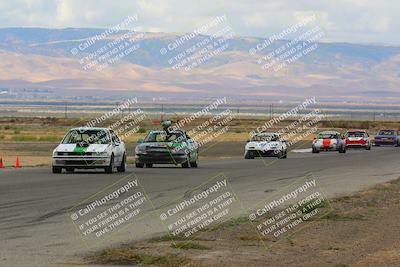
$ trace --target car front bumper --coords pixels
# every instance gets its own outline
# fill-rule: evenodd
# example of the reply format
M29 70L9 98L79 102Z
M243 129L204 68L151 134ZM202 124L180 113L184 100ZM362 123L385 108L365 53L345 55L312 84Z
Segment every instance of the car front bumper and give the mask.
M66 167L83 168L81 169L88 168L102 168L106 167L110 165L110 157L104 156L100 157L86 156L64 157L56 156L58 157L53 157L52 164L56 167Z
M282 151L278 149L276 150L264 150L250 149L246 151L245 154L249 154L250 153L256 157L273 157L277 156L279 152L281 152Z
M324 151L337 151L339 147L335 145L331 146L333 145L329 146L319 146L314 145L313 147L315 150Z
M365 147L369 146L369 143L360 141L347 141L346 144L347 147L355 147L353 148L361 147Z
M374 144L377 145L389 145L393 146L397 144L396 140L374 140Z
M185 154L180 154L160 153L148 153L144 154L136 154L135 161L136 163L147 164L179 164L183 163L187 161L187 155Z

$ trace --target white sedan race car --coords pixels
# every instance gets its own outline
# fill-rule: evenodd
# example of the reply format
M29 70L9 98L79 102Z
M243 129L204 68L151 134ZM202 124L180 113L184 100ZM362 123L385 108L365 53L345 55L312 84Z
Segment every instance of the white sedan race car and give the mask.
M68 172L72 172L76 169L93 169L100 168L104 169L106 173L112 173L115 167L118 172L125 172L126 166L126 152L125 145L111 129L105 128L74 128L69 131L58 146L53 151L52 169L53 173L61 173L63 168Z
M256 157L266 157L268 156L280 158L287 158L287 146L286 141L282 140L280 135L276 133L268 133L264 132L260 133L254 135L251 140L248 141L245 147L245 159L252 159Z

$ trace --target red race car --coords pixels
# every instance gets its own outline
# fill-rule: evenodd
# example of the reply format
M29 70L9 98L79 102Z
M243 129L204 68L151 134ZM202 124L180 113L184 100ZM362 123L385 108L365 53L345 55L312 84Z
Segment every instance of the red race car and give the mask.
M346 147L350 148L354 147L365 148L366 150L370 150L372 145L371 142L370 138L368 134L365 130L349 130L346 134L346 140L345 138L346 146Z

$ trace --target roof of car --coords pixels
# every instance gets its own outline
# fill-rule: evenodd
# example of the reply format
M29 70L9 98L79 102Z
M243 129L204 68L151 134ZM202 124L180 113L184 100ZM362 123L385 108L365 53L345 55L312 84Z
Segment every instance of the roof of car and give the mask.
M341 134L339 132L335 131L324 131L320 132L320 134Z
M263 132L259 133L254 134L258 136L269 135L275 135L280 136L281 134L280 133L270 132Z
M150 133L165 133L165 131L163 130L154 130L150 131ZM171 131L168 132L172 133L184 133L184 131L180 130L175 130Z
M74 130L78 130L76 131L83 130L100 130L98 131L103 130L110 130L110 128L94 127L88 127L84 126L82 127L78 127L70 129L71 131Z
M366 130L360 129L350 129L352 130L348 130L348 132L368 132Z

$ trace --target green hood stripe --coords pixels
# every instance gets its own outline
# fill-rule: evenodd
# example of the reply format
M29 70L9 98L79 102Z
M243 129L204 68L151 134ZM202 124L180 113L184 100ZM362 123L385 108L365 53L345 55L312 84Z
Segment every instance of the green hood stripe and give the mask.
M77 146L75 147L73 152L78 153L82 153L82 154L86 152L87 148L88 147L79 147Z

